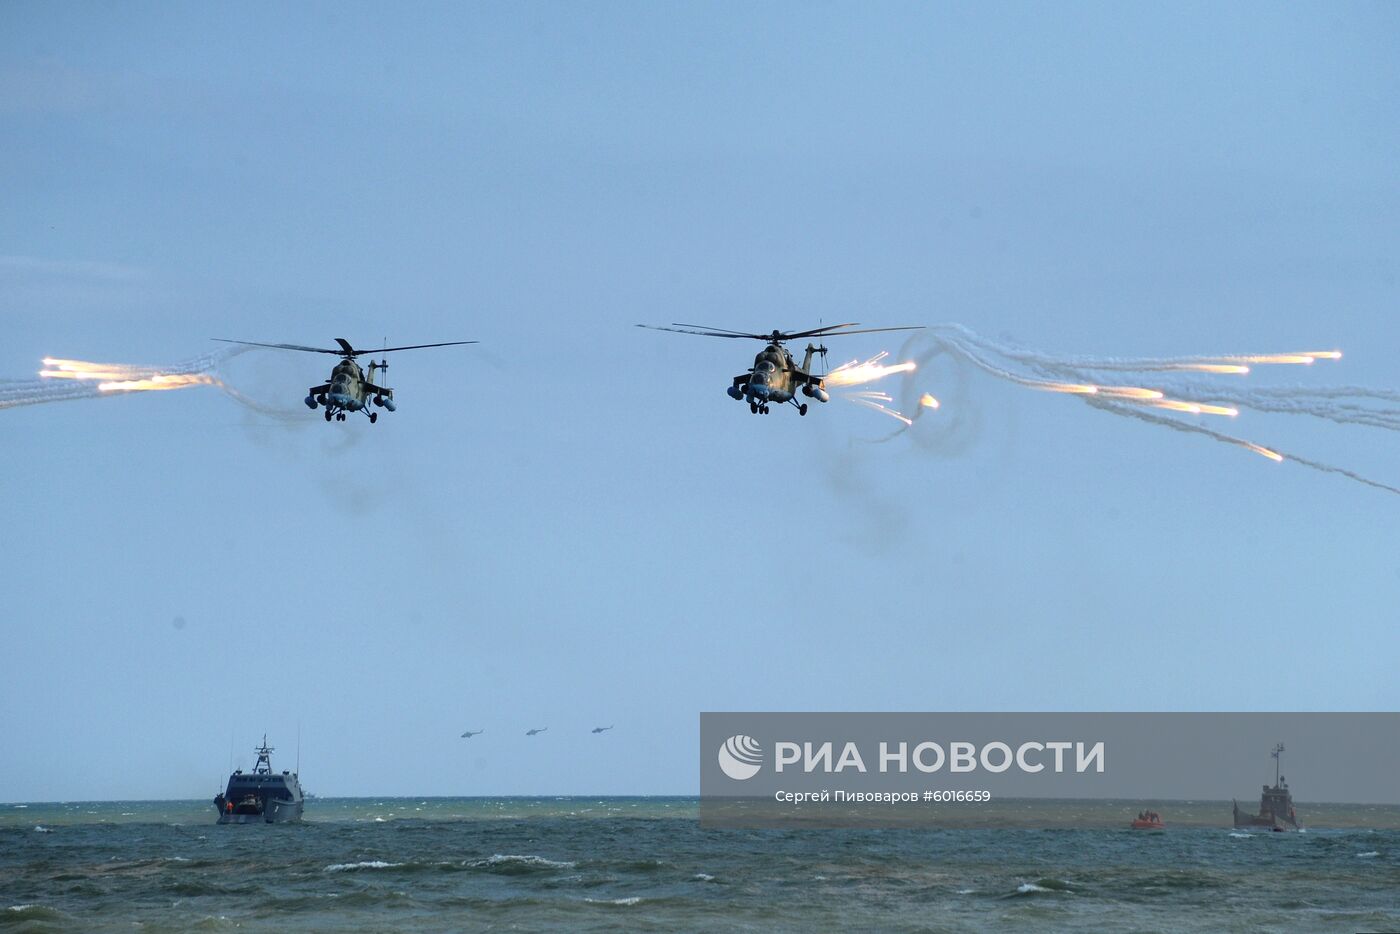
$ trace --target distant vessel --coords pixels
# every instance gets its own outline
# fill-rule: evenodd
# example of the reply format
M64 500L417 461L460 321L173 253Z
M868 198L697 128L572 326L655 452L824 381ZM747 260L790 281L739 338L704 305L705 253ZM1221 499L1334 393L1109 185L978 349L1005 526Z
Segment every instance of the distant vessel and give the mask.
M1157 829L1165 829L1165 825L1157 812L1151 811L1142 811L1131 824L1132 829L1152 830Z
M1238 828L1267 828L1272 831L1280 832L1299 829L1291 794L1285 779L1280 773L1282 753L1286 750L1283 743L1277 743L1271 754L1276 761L1276 780L1273 786L1263 785L1258 815L1240 811L1237 801L1233 802L1234 826Z
M274 748L267 746L265 734L262 744L255 750L259 758L251 774L236 769L230 777L225 792L214 797L214 805L219 815L218 823L283 823L299 821L303 815L304 797L297 774L285 770L278 774L273 772L270 762L270 754Z

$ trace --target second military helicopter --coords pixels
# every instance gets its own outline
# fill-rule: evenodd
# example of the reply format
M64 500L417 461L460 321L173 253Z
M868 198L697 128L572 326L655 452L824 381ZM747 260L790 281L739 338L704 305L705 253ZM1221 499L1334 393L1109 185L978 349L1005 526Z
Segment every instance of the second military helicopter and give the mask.
M797 339L864 333L920 329L916 327L865 328L858 330L843 330L858 327L858 323L844 323L796 332L773 331L767 334L740 332L695 325L678 324L668 327L637 325L649 329L725 338L747 338L765 341L767 345L758 354L748 372L735 377L727 392L732 399L748 402L751 414L769 414L771 404L791 403L804 417L809 405L796 401L797 392L821 402L829 402L829 395L824 387L825 377L811 373L814 354L820 354L825 361L827 350L825 346L808 344L802 364L797 365L791 353L783 346L784 342Z

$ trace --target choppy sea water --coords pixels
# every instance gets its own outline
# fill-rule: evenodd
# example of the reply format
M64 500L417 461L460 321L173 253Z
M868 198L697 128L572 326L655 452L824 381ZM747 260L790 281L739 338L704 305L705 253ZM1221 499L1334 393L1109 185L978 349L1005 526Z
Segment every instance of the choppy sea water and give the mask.
M1312 826L1307 833L1242 833L1223 826L1178 826L1161 833L1104 826L1091 829L709 830L699 827L694 798L430 799L312 799L301 825L216 825L209 802L88 803L0 805L0 931L189 930L431 931L493 929L792 930L1400 931L1400 831L1367 829L1364 812L1337 810L1339 830Z

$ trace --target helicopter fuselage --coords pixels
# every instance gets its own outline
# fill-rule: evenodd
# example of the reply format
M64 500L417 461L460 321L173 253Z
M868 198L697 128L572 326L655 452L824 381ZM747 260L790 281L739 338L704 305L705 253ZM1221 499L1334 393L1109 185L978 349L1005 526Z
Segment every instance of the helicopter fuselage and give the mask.
M325 407L325 420L335 419L343 421L347 412L365 411L372 403L392 411L396 410L392 389L375 385L373 381L373 371L382 367L371 360L369 378L353 359L347 357L335 365L326 384L310 388L304 402L310 408ZM376 421L378 413L366 412L372 423Z
M816 349L809 346L803 366L798 366L789 351L779 343L772 342L756 355L753 366L748 373L735 377L727 392L735 400L748 402L751 412L767 414L770 404L794 403L802 415L806 415L807 405L795 402L798 392L825 402L829 398L822 386L822 379L809 373L812 354Z

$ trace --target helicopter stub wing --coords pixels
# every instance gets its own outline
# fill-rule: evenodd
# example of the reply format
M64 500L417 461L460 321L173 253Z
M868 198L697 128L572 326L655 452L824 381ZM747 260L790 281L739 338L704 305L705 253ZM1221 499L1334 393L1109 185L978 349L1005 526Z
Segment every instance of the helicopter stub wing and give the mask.
M364 382L363 386L366 391L372 393L385 396L392 396L393 390L388 388L378 386L368 382Z

